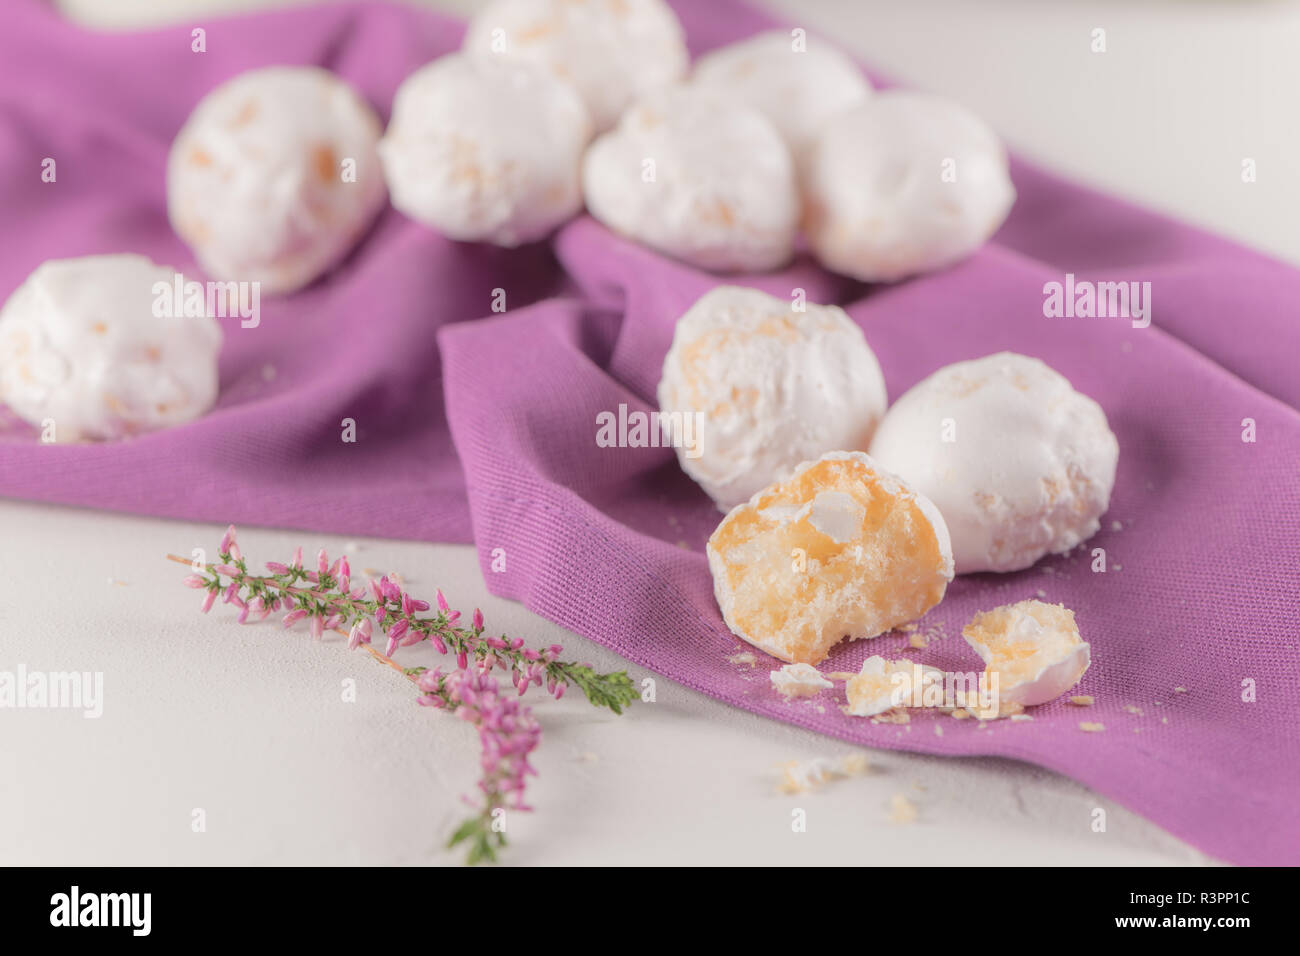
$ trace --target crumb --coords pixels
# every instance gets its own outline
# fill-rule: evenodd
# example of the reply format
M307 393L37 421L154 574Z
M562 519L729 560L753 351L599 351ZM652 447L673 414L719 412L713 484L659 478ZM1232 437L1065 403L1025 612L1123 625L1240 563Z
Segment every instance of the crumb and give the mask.
M1069 698L1069 703L1081 707L1094 705L1095 699L1092 695L1077 695Z
M1013 721L1031 721L1034 719L1031 715L1023 713L1010 714L1010 719Z
M804 663L782 665L780 669L770 671L770 680L773 688L788 700L798 698L814 697L822 691L833 687L833 683L825 678L814 666Z
M1117 571L1121 571L1123 566L1117 562L1112 565L1112 570Z
M891 798L890 809L890 821L896 824L909 824L915 822L918 816L918 811L916 806L905 794L897 793Z
M870 762L866 755L859 752L848 754L839 759L817 758L807 761L789 761L777 766L782 772L777 785L778 792L788 794L810 793L832 780L865 775L870 769Z
M900 625L894 629L899 632L909 634L916 632L919 628L919 625L915 622L910 622L905 624Z
M1182 686L1178 686L1173 689L1173 692L1179 694L1188 692L1186 688Z
M934 734L937 736L942 737L944 732L943 731L942 725L936 722L934 725Z
M925 635L918 633L911 633L909 637L909 643L911 647L918 649L923 649L928 646L929 641Z
M840 768L842 773L847 776L861 776L870 771L871 767L869 758L866 754L858 752L846 755L840 759Z
M1124 710L1129 713L1140 716L1144 715L1144 711L1136 705L1129 704L1124 706Z
M755 666L757 662L755 655L749 651L740 651L727 658L728 662L733 664L742 665Z
M1123 528L1122 522L1118 520L1114 520L1111 524L1111 530L1114 532L1120 532Z
M1086 732L1100 732L1105 730L1104 724L1099 722L1086 722L1086 721L1079 724L1080 729Z
M261 370L261 376L263 380L269 382L274 380L277 375L277 371L274 365L270 364L265 364Z
M833 681L846 681L858 675L854 672L836 672L826 672L823 676Z
M952 711L951 715L953 718L958 720L967 719L971 716L967 711L960 709Z
M1036 590L1036 596L1040 599L1046 599L1046 593L1043 589Z
M910 723L910 716L905 709L892 709L871 718L872 723L887 724L906 724Z
M1161 723L1164 724L1168 724L1168 718L1166 717L1161 717Z

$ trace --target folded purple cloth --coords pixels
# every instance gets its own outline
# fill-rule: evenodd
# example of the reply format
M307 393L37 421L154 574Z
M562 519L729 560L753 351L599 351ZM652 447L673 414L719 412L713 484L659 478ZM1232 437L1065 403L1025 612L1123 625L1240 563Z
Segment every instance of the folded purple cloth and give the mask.
M1059 701L1033 709L1034 721L985 725L922 712L905 726L845 717L831 698L787 704L770 689L764 655L752 667L728 660L743 648L719 619L702 546L720 517L665 448L597 448L596 416L621 404L648 413L676 315L719 280L615 237L588 217L573 221L549 243L514 251L453 244L389 211L344 268L300 295L263 302L260 328L226 322L219 407L197 423L113 445L40 446L28 426L10 422L0 432L0 495L151 514L448 541L475 540L489 587L667 677L737 706L862 745L954 755L999 755L1034 762L1080 779L1217 857L1242 864L1300 862L1300 334L1300 271L1014 163L1019 202L997 239L965 264L923 279L873 289L825 273L805 258L780 273L743 280L782 297L801 286L811 301L842 303L862 326L883 367L892 398L941 365L1006 349L1042 358L1103 406L1122 447L1116 490L1101 532L1083 549L1016 574L960 577L921 625L935 639L919 651L896 633L836 650L828 669L852 670L871 652L967 671L979 664L958 633L975 611L1039 595L1074 609L1095 662L1077 691L1097 698L1088 710ZM202 93L241 70L273 63L320 63L354 82L385 115L397 83L416 66L457 46L461 25L415 10L380 4L329 6L207 22L207 54L190 53L189 26L145 34L93 35L63 22L36 0L7 0L0 46L0 296L47 258L132 250L196 272L165 220L163 170L169 140ZM1122 319L1044 317L1043 286L1066 276L1151 282L1154 323L1143 330ZM676 3L695 54L771 24L736 2ZM40 182L42 158L57 158L58 183ZM356 419L358 442L340 442L342 418ZM1105 548L1109 570L1095 574L1089 548ZM492 315L493 290L505 289L509 313ZM1253 419L1257 441L1243 442L1244 419ZM1083 733L1080 721L1103 722L1105 732Z

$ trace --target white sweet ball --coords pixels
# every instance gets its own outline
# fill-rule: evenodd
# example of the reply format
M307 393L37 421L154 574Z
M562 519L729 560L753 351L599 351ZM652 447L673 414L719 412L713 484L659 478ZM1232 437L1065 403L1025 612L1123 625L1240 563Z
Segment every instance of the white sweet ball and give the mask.
M222 332L213 318L155 314L159 283L172 288L176 272L138 255L121 254L48 261L37 268L0 308L0 399L25 420L39 427L52 419L56 441L120 438L195 420L213 405L218 391L217 359Z
M829 452L865 450L886 408L886 390L880 367L860 328L838 307L807 304L804 311L794 311L792 303L753 289L722 285L705 294L678 320L657 393L661 411L667 415L701 415L696 448L677 447L681 468L698 482L724 512L752 497L756 492L789 476L798 465Z
M471 19L462 45L464 51L527 60L541 65L575 87L589 111L598 132L610 128L635 97L678 80L685 74L689 60L681 26L672 10L660 0L494 0Z
M617 127L594 141L584 161L583 184L588 211L607 226L662 252L702 268L720 271L763 271L781 266L792 257L800 210L797 185L791 153L771 123L757 111L691 88L675 88L651 94L626 112Z
M819 40L804 40L800 47L789 33L779 30L762 33L706 54L695 62L691 81L693 86L732 98L766 114L798 158L816 134L829 119L868 97L872 92L870 84L850 58Z
M957 572L1012 571L1028 567L1045 554L1066 552L1095 533L1110 501L1120 448L1098 403L1074 390L1067 379L1037 359L1006 352L943 367L901 396L884 417L871 444L870 455L879 464L900 476L937 505L949 528Z
M202 99L176 137L167 162L167 196L170 221L209 276L222 280L258 281L267 293L288 293L307 285L345 258L385 203L385 188L376 150L381 127L375 112L351 86L321 68L281 66L248 71L219 86Z
M535 64L459 53L437 59L406 78L396 93L391 121L379 148L395 208L456 240L489 242L512 247L541 238L582 209L580 171L583 151L592 133L587 111L572 88Z
M949 266L971 254L993 234L1004 221L1015 199L1005 149L995 133L978 117L955 102L919 92L885 91L874 95L822 126L801 167L806 211L805 226L812 249L823 266L864 281L891 281Z

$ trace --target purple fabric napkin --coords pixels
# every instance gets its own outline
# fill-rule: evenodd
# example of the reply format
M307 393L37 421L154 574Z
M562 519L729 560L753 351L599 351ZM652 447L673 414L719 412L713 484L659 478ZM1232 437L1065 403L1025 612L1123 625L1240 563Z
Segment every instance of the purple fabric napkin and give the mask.
M915 650L901 633L840 648L825 667L848 671L873 652L965 671L979 666L959 631L977 610L1036 596L1074 608L1095 662L1076 692L1097 698L1086 710L1058 701L1032 710L1034 721L978 724L923 712L901 727L844 716L833 695L787 704L770 689L764 654L752 665L729 660L747 649L723 626L702 549L719 516L667 449L598 449L595 416L623 404L648 413L676 315L721 279L660 257L580 217L546 243L513 252L447 242L389 210L342 269L298 296L263 303L259 329L227 323L219 407L198 423L113 445L38 446L33 429L11 422L0 428L0 494L158 515L449 541L475 540L490 589L615 650L637 664L741 708L863 745L954 755L997 755L1030 761L1078 778L1222 860L1254 864L1300 863L1300 307L1300 271L1015 163L1018 204L996 240L963 265L922 279L874 289L826 273L804 258L783 272L740 280L782 296L801 286L812 301L841 303L862 326L881 362L892 398L941 365L1006 349L1040 357L1101 403L1121 444L1118 484L1101 532L1082 549L1016 574L961 577L920 625L930 644ZM379 4L333 6L206 22L208 53L190 53L189 26L146 34L93 35L62 22L37 0L7 0L0 42L0 295L7 295L45 258L133 250L197 273L164 217L163 167L168 142L201 94L243 69L274 63L321 63L355 83L384 115L397 84L411 69L457 46L462 26L424 12ZM1042 286L1070 272L1082 278L1151 282L1154 323L1142 330L1121 319L1045 319ZM676 2L695 54L771 25L744 5ZM58 184L40 183L40 161L58 159ZM343 417L357 420L359 442L339 441ZM1106 550L1108 571L1093 573L1090 548ZM510 312L491 314L495 288L505 289ZM1242 442L1245 418L1254 419L1257 441ZM1103 722L1103 733L1082 732L1080 721Z

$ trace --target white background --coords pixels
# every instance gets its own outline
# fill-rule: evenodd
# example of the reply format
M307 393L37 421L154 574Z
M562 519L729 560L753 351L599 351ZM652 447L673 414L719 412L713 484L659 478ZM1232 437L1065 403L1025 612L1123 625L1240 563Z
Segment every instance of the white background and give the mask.
M99 721L60 711L0 711L0 861L8 863L454 863L439 845L465 811L457 799L473 787L478 750L474 732L452 718L418 708L401 678L331 639L321 645L268 624L240 629L224 606L200 618L197 593L178 586L185 569L163 561L163 553L216 547L218 528L0 501L0 668L102 670L107 703ZM898 80L958 97L989 119L1022 155L1300 263L1297 95L1300 7L1280 2L1120 2L768 0L797 24L834 37ZM636 706L622 718L596 711L575 694L556 704L537 698L544 731L531 798L537 813L511 816L509 862L520 863L1098 864L1210 862L1150 823L1050 772L1001 760L953 760L872 752L873 772L797 798L776 793L777 763L848 753L844 744L730 709L660 678L656 704ZM563 642L569 655L611 670L624 665L614 655L487 594L471 549L247 529L240 538L251 560L284 559L295 544L351 549L353 567L400 571L417 595L440 586L461 609L482 605L490 626L541 644ZM186 20L204 11L270 5L253 0L61 0L64 7L103 27ZM889 800L902 792L920 808L916 824L890 823ZM1239 171L1244 157L1257 159L1260 182L1244 186ZM1107 30L1107 54L1088 52L1095 27ZM808 832L791 833L791 809L808 812ZM1095 807L1108 810L1107 833L1091 832ZM191 832L193 809L206 812L207 832ZM356 680L357 702L341 700L346 679Z

